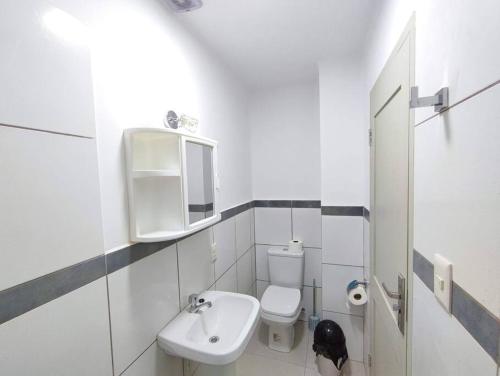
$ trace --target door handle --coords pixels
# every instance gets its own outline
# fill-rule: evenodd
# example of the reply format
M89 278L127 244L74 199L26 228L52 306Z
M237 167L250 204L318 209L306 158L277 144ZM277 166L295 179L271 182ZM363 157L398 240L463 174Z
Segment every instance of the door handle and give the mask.
M398 301L401 297L401 294L398 292L393 292L388 289L384 281L382 284L382 286L385 292L389 297L393 299L398 299Z
M405 288L405 278L402 274L398 274L398 291L396 292L390 291L387 287L383 281L382 287L387 296L393 299L397 299L398 301L397 303L392 305L392 309L397 313L397 321L400 332L404 335L405 329L406 310L405 303L406 305Z

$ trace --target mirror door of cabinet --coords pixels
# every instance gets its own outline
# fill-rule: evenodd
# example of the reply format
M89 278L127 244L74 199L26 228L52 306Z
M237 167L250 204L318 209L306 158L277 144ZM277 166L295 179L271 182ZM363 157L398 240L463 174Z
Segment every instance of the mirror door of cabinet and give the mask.
M214 178L213 174L214 168L214 147L209 145L193 141L185 140L185 157L187 185L187 206L188 222L190 226L196 223L210 218L215 215L214 204L215 193L214 188Z

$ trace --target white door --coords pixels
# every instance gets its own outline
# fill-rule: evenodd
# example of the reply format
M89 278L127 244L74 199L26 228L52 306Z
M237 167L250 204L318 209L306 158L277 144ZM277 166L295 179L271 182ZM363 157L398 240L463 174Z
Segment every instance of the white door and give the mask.
M413 48L414 29L411 21L378 79L370 94L370 106L372 141L371 156L371 237L372 251L371 280L372 346L372 376L403 376L407 374L407 347L408 329L407 314L409 251L412 241L410 231L411 227L412 143L413 125L409 106L410 88L413 78Z

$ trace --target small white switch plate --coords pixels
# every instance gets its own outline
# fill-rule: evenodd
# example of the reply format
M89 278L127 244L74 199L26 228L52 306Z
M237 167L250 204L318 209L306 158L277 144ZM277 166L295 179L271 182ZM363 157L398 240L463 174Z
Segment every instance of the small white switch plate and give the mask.
M216 262L217 258L217 246L215 242L211 244L211 262L214 263Z
M440 303L447 311L449 314L451 311L451 303L452 281L452 264L445 258L438 254L434 254L434 293L437 299Z

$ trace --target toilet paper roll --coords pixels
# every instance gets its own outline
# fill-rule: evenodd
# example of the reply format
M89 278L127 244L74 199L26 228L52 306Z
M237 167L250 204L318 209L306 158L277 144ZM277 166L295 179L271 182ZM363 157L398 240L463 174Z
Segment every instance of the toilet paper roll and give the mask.
M291 252L301 252L303 248L303 242L300 240L291 240L290 242L289 240L288 250Z
M368 299L365 287L363 285L359 284L353 288L348 291L348 300L352 305L359 306L366 304Z

